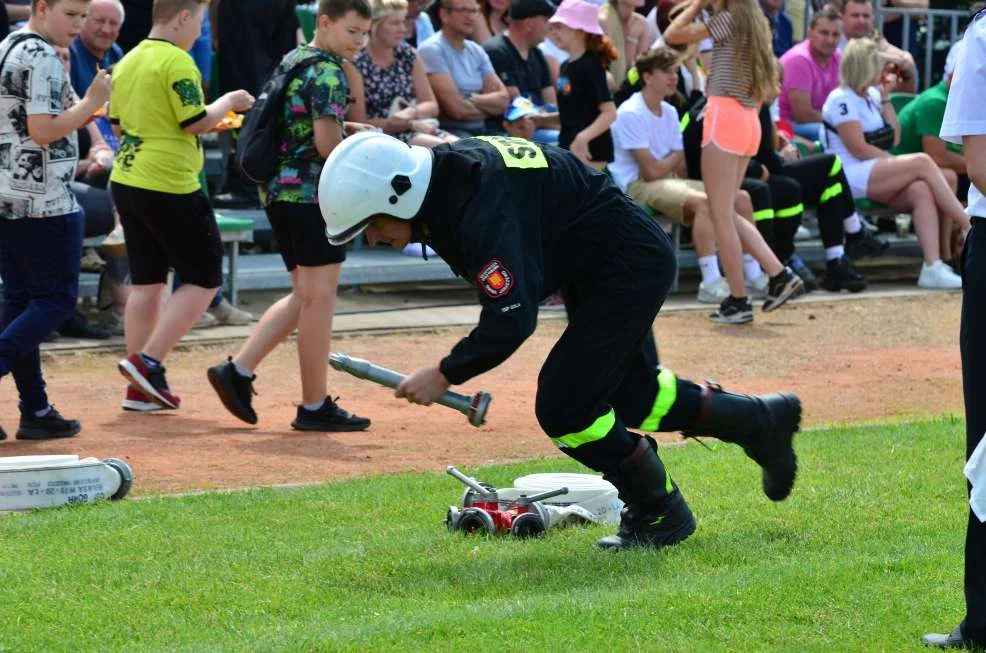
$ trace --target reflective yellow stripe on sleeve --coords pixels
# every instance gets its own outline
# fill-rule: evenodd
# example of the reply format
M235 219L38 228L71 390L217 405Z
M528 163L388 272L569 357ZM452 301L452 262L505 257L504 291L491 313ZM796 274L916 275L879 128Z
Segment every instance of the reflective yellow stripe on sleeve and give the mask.
M658 430L661 421L674 404L676 399L677 385L676 375L669 369L661 369L657 377L658 385L658 392L652 409L649 415L641 424L640 428L645 431L654 432Z
M611 409L606 413L598 418L587 428L582 431L565 435L557 438L551 438L555 445L560 448L575 448L588 443L600 440L605 437L614 426L616 419L615 412Z
M837 155L834 156L835 160L831 169L828 175L831 177L837 175L842 169L842 163L840 157Z

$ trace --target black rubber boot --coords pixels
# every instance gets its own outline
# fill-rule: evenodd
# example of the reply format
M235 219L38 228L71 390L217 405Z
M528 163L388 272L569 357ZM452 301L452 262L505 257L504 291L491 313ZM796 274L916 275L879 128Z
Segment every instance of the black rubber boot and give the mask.
M674 545L689 537L696 529L695 519L680 491L669 479L663 464L657 455L652 439L642 437L633 454L621 463L619 475L608 475L604 477L618 488L620 498L626 503L621 513L621 520L618 533L598 540L597 545L605 549L619 550L638 546L657 547Z
M763 492L773 501L785 500L794 485L797 469L796 457L793 447L793 436L799 430L802 409L800 399L792 393L784 392L758 396L730 393L711 383L703 389L695 425L683 434L689 437L710 436L742 446L748 456L763 468Z

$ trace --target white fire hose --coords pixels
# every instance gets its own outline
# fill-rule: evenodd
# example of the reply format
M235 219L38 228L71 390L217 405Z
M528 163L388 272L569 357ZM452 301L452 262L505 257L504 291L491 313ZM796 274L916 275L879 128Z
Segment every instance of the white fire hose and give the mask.
M19 511L81 503L93 503L101 499L119 500L126 496L132 484L133 474L129 465L121 459L109 458L101 461L95 458L80 459L78 455L39 455L35 456L0 457L0 511Z

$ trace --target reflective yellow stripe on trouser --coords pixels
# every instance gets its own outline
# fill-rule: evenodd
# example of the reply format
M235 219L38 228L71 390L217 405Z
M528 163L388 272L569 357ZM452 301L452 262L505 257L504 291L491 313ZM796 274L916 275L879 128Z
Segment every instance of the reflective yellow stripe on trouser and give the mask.
M641 430L655 433L659 428L660 422L668 413L676 401L677 383L676 377L670 369L661 369L657 377L658 385L658 392L650 413L640 426Z
M755 222L760 222L760 221L773 219L775 217L775 213L773 209L769 208L765 209L758 210L753 212L753 217Z
M794 217L803 213L804 211L804 206L802 202L791 207L775 210L775 218L787 218Z
M569 434L555 438L551 438L555 445L560 448L576 448L582 445L600 440L605 437L614 426L616 419L615 412L611 409L606 413L598 418L587 428L579 432Z

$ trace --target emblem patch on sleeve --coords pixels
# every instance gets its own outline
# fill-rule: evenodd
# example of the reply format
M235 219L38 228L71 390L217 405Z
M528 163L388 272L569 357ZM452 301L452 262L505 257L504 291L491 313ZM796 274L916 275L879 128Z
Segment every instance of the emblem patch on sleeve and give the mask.
M481 269L477 276L479 285L487 296L496 299L507 295L513 287L514 283L513 275L503 265L499 260L493 259Z

